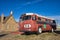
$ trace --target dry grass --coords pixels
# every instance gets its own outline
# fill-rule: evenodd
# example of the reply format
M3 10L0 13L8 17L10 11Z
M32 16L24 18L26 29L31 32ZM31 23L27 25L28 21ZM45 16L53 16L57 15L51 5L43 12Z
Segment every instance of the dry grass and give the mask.
M22 35L18 34L14 35L15 34L9 34L5 36L1 37L0 36L0 40L60 40L60 34L52 33L41 33L43 34L35 35L37 34L26 35Z

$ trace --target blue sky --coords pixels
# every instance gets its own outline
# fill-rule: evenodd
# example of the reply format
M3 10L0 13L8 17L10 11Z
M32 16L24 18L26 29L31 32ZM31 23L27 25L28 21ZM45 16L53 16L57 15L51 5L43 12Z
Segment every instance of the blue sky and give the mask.
M37 13L44 16L50 16L50 17L54 16L52 17L59 20L60 16L60 0L0 0L0 16L3 12L5 16L6 16L10 15L10 11L13 11L13 15L16 21L18 21L21 14L29 12ZM59 15L59 19L58 17ZM55 18L55 16L56 16L56 17Z

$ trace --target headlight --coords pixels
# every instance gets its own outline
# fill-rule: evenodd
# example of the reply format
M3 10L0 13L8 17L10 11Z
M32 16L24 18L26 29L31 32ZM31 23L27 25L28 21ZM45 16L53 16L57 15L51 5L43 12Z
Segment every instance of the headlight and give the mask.
M25 23L24 28L30 28L31 26L31 24L26 24Z

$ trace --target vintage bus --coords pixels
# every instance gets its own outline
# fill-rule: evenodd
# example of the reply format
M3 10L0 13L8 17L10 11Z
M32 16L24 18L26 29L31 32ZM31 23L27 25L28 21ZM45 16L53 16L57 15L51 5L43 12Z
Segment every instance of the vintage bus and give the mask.
M49 31L54 32L56 29L56 23L54 19L45 17L46 16L42 16L35 13L36 14L32 13L28 13L21 15L19 22L19 27L20 25L19 30L19 31L26 32L35 32L39 34L40 33L42 33L42 31Z

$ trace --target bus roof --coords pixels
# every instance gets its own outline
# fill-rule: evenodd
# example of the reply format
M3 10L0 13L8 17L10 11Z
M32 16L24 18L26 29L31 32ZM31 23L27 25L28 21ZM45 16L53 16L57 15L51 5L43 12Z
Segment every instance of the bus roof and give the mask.
M39 15L36 13L26 13L26 15L38 15L36 16L41 17L49 19L54 20L53 18L49 18L41 15Z

